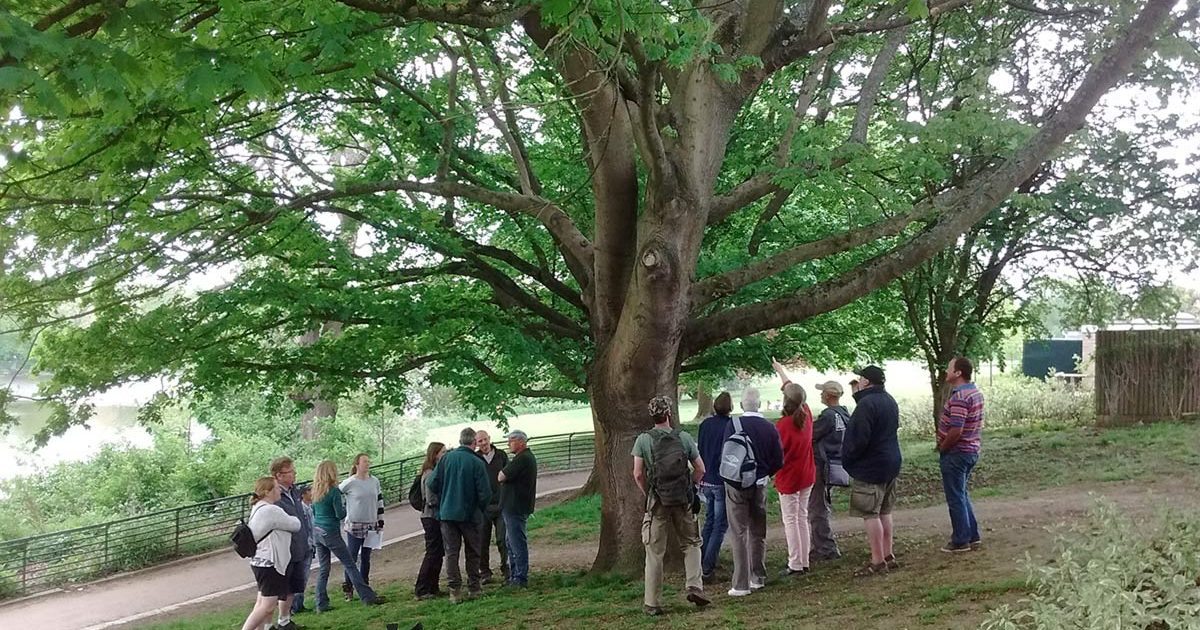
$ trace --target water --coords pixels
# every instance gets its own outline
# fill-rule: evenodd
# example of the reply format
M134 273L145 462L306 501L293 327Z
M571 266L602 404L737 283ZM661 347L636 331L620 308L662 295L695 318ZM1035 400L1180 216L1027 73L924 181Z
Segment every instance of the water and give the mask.
M10 413L18 418L18 423L0 437L0 479L40 473L59 463L88 460L107 444L122 444L137 447L147 447L153 444L152 436L137 421L138 405L147 401L159 388L155 385L140 383L119 388L91 398L96 412L86 426L74 426L62 434L51 438L45 446L37 448L33 440L34 435L45 425L49 410L35 403L24 401L13 402L10 406ZM31 382L16 382L13 388L14 393L31 396L37 387Z

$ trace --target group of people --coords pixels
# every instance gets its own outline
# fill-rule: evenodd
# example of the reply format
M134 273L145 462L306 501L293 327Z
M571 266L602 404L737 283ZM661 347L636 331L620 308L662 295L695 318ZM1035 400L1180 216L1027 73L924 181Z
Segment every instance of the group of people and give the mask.
M385 602L369 585L372 550L382 547L384 500L379 479L370 474L369 454L359 453L352 462L350 475L340 482L337 464L326 459L316 466L311 486L303 487L296 485L297 471L290 457L280 457L270 462L269 475L257 479L252 496L250 514L246 522L258 545L250 563L258 588L256 604L243 624L243 630L257 630L268 624L277 611L277 630L296 630L292 615L305 611L304 596L314 555L319 564L315 609L320 612L332 609L327 589L331 568L331 557L336 557L343 565L343 595L348 602L357 594L364 604L372 607Z
M837 559L841 554L831 527L831 487L849 486L851 513L863 519L871 558L853 573L862 578L900 568L893 545L893 511L901 462L898 404L885 387L885 372L878 366L863 367L849 383L856 405L852 414L841 404L842 384L832 380L816 385L825 408L814 421L804 388L791 380L780 363L772 362L782 381L783 417L773 424L761 415L761 392L751 387L742 392L740 416L732 416L732 396L724 391L714 399L714 414L700 424L697 440L671 424L674 402L666 396L653 397L647 408L655 427L637 437L633 449L633 475L646 500L642 537L646 549L644 611L650 615L662 615L662 567L670 533L675 535L684 559L686 600L702 608L711 602L703 586L717 582L718 557L728 530L733 560L728 596L741 598L766 587L767 486L772 478L778 493L788 554L781 578L807 576L812 561ZM972 381L973 365L969 359L958 356L948 363L946 384L949 389L935 436L953 535L941 551L956 554L980 549L981 537L967 490L969 477L978 460L983 419L983 395ZM705 513L702 530L697 517L703 504Z
M327 589L333 556L343 565L343 598L351 602L356 596L368 607L386 602L370 586L372 551L382 547L384 500L379 479L370 474L370 457L362 452L353 459L349 476L340 482L337 464L327 459L316 467L311 485L303 488L296 483L297 474L292 458L281 457L270 462L269 475L256 480L247 525L258 546L249 562L258 587L257 601L242 626L243 630L259 630L274 621L275 630L297 630L293 615L305 611L304 595L313 559L318 561L315 610L322 613L332 608ZM415 595L422 600L440 596L439 581L445 557L451 602L464 600L458 555L465 550L468 599L481 593L481 586L494 580L488 550L494 532L500 570L508 585L521 588L528 584L527 518L533 511L538 465L522 430L506 434L511 454L494 447L487 432L462 429L459 447L450 451L440 442L429 443L419 476L423 499L421 520L425 536L425 553L415 584Z
M527 587L529 572L527 521L534 510L537 478L537 460L527 443L528 435L516 429L507 434L509 453L494 447L487 432L465 428L460 432L458 448L449 451L441 442L429 443L420 473L423 502L421 520L424 533L425 551L414 587L416 598L424 600L443 596L439 586L442 569L445 564L450 601L455 604L481 596L483 585L495 581L490 561L490 549L494 535L500 570L506 585L517 588ZM466 590L464 594L460 553L465 556Z
M854 572L862 578L900 568L893 547L893 512L901 463L898 404L885 388L885 372L875 365L862 368L850 383L856 406L852 415L841 403L844 388L835 380L816 385L825 408L814 421L804 388L793 382L778 362L772 362L783 383L783 417L773 424L761 414L761 392L750 387L741 394L741 415L732 416L732 396L724 391L714 399L714 415L701 422L697 440L672 424L674 401L663 395L649 400L648 413L655 426L637 437L633 446L633 476L646 501L641 536L646 549L644 612L662 615L663 560L673 534L684 557L686 600L701 607L712 603L703 586L716 582L720 549L728 531L732 549L731 597L747 596L766 586L767 485L772 478L779 496L788 554L782 577L807 576L812 561L837 559L841 554L831 527L831 487L849 486L851 513L863 518L871 558ZM259 630L277 613L277 630L296 630L292 615L304 611L304 593L314 554L319 564L315 610L331 609L327 588L332 555L343 564L343 598L377 606L385 600L370 587L371 553L382 546L384 500L379 480L370 474L370 457L362 452L353 459L350 476L339 482L337 465L328 459L317 465L311 487L297 487L294 461L284 456L270 462L270 475L256 480L248 524L258 546L250 562L258 587L258 598L242 630ZM495 581L489 554L493 539L504 584L523 589L529 578L527 522L536 498L537 462L524 431L507 433L509 453L494 447L487 432L465 428L452 451L439 441L428 444L418 480L425 551L413 590L419 600L441 597L440 578L444 564L451 603L479 597L483 585ZM971 381L973 368L969 359L958 356L948 364L946 383L951 389L940 416L936 442L952 529L945 553L961 553L979 549L982 540L966 486L978 459L983 419L983 395ZM465 555L466 593L459 554ZM697 516L703 504L705 513L702 531Z

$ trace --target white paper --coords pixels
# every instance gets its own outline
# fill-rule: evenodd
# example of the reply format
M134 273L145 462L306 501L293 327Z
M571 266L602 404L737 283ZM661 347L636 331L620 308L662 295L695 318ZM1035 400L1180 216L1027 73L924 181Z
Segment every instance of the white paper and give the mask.
M383 545L382 530L374 530L367 533L364 544L365 547L373 549L381 549Z

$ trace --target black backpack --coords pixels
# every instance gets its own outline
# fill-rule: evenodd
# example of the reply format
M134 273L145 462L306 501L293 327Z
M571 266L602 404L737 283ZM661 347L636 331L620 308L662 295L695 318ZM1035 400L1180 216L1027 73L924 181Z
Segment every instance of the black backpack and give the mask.
M667 507L692 506L692 487L691 474L679 431L676 429L669 432L651 432L651 461L649 483L662 505Z
M247 523L247 519L239 519L239 523L235 527L230 536L230 540L233 545L236 552L241 558L251 558L255 557L258 544L270 534L274 530L270 530L261 537L256 539ZM250 517L252 517L254 513L252 509Z
M422 479L422 475L419 473L412 483L408 492L408 500L412 508L422 513L425 509L425 499L423 494Z

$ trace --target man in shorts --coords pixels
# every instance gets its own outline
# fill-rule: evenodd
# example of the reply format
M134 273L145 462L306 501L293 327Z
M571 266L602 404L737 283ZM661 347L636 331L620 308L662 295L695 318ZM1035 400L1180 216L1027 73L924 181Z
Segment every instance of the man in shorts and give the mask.
M850 496L850 512L863 518L871 553L871 560L854 574L861 577L874 575L898 568L893 549L893 529L892 514L896 493L896 482L901 466L901 455L898 442L899 411L896 401L884 388L885 376L882 369L872 365L855 372L860 378L859 389L853 395L857 405L847 426L842 446L843 466L851 477Z

